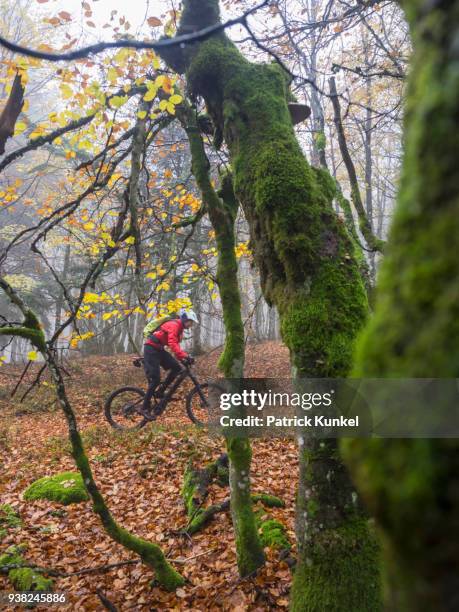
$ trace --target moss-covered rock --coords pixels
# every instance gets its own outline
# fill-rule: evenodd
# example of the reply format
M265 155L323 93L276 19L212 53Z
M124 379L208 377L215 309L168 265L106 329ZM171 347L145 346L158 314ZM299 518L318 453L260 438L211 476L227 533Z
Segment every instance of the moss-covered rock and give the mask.
M70 472L63 473L39 479L32 483L24 492L24 499L29 500L45 499L67 505L74 503L80 503L89 500L89 496L85 488L81 474Z

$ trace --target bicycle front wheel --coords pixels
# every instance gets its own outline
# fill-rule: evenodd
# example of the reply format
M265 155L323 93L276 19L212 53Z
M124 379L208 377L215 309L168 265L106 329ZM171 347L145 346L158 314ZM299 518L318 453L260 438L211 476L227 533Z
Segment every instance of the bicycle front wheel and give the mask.
M186 402L186 408L187 414L191 421L200 427L207 426L210 420L212 403L225 390L217 384L209 383L203 383L196 387L187 395Z
M135 430L141 428L149 421L137 410L142 407L145 392L141 389L136 387L123 387L114 391L106 400L104 409L106 418L112 427L119 430Z

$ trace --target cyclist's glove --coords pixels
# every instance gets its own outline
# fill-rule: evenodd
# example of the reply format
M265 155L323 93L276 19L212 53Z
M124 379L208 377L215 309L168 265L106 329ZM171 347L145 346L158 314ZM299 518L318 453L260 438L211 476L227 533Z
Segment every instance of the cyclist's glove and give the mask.
M186 356L182 361L184 365L188 366L192 365L195 361L193 357L189 356Z

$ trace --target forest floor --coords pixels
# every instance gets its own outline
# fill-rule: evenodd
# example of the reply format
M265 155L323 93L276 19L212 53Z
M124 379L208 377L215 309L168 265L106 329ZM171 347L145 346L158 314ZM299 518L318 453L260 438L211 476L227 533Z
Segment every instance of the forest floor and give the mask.
M0 503L11 505L20 516L21 526L9 528L0 543L0 553L12 544L27 543L25 558L34 564L67 573L90 569L88 573L55 579L54 590L67 594L67 604L61 610L105 610L96 593L98 588L119 610L203 610L267 610L287 608L292 572L277 550L266 549L267 564L257 575L242 580L238 577L230 512L219 513L202 531L190 538L177 533L188 524L180 492L184 472L191 458L199 466L216 458L225 450L222 439L205 434L189 422L185 414L184 388L158 423L148 425L142 431L125 433L113 430L103 418L104 398L116 387L125 384L144 385L143 372L132 366L132 355L120 355L113 357L92 357L72 360L66 382L96 479L116 520L132 532L150 541L158 543L187 581L184 587L171 594L152 584L153 574L146 566L136 563L105 571L94 568L137 558L107 537L89 502L64 507L49 501L25 502L22 493L36 478L64 471L75 471L63 416L57 406L47 377L21 404L19 399L39 367L34 363L13 401L10 396L23 368L5 365L0 370ZM268 513L286 526L290 541L294 543L294 500L298 469L294 440L264 439L253 441L252 492L265 492L282 497L286 508L268 509ZM246 376L289 377L288 353L285 346L272 342L248 346ZM216 375L217 350L197 359L195 370L202 381ZM207 504L227 498L228 489L212 485ZM12 589L6 577L0 575L0 591ZM38 605L37 610L48 609Z

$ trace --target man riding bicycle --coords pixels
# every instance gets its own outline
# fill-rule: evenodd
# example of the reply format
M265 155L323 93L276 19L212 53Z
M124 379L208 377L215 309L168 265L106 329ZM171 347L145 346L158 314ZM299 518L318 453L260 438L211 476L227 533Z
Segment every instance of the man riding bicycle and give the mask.
M170 319L163 323L148 336L144 345L144 368L149 384L141 412L146 416L150 416L150 401L154 394L157 398L163 397L166 389L175 379L181 369L179 362L190 365L194 362L193 358L180 348L180 344L184 330L192 327L195 323L199 323L197 316L192 310L181 309L179 318ZM160 386L160 367L168 371L168 375ZM165 349L166 346L170 347L176 358Z

